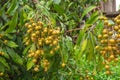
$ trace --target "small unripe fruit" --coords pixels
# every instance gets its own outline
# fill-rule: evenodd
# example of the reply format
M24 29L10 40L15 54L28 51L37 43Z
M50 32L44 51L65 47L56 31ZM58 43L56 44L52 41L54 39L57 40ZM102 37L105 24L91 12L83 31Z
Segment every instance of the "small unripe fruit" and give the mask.
M36 65L37 61L36 58L35 60L34 58L33 61Z
M63 62L61 66L62 66L63 68L67 65Z
M104 34L103 37L104 38L108 38L108 34Z
M110 55L109 59L110 57L110 59L114 59L114 55Z
M5 74L2 72L0 72L0 76L3 76Z
M99 46L96 46L95 49L99 49Z
M109 65L105 65L105 68L108 69L111 67Z
M32 23L33 28L35 26L37 25L34 23Z
M107 47L109 51L112 50L112 46L109 46Z
M98 35L98 38L101 39L102 37L102 35Z
M40 34L40 31L36 31L35 34L38 35Z
M118 26L114 26L114 30L117 31L118 31L119 27Z
M105 20L104 23L104 25L108 25L108 20Z
M103 32L101 33L106 34L108 33L108 30L107 29L103 29Z
M34 33L33 32L31 36L34 37L37 35Z
M113 32L111 31L107 34L112 35L113 35Z
M108 70L107 72L106 70L106 74L109 75L112 73Z
M7 44L8 40L4 40L3 43L6 44Z
M50 54L54 54L54 51L52 50L51 49Z
M116 20L117 24L120 24L120 20Z
M28 23L26 23L25 26L26 27L30 24Z
M56 39L54 42L53 40L53 45L58 45L56 44L58 43Z
M113 44L115 43L115 40L114 39L110 39L109 42Z
M34 69L35 72L38 72L39 70L38 66L37 68L36 66Z
M31 28L33 27L30 25L28 25L29 30Z

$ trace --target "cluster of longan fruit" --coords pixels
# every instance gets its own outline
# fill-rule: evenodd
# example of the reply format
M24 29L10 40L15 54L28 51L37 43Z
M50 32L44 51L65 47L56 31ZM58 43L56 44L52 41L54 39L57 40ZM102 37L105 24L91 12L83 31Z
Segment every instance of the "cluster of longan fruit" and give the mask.
M119 46L120 42L120 15L119 15L115 18L114 19L114 23L116 24L112 24L110 23L108 18L104 17L103 17L99 19L103 20L104 24L104 28L102 32L102 34L98 35L99 43L95 48L99 50L101 55L103 56L104 60L104 62L103 62L105 66L106 72L106 74L111 74L110 67L110 62L113 63L119 62L117 61L119 60L118 57L120 54L120 44Z
M43 24L43 22L39 21L35 22L35 21L31 19L28 23L25 24L26 29L27 27L27 32L25 36L24 41L26 46L29 45L34 44L35 46L35 50L29 50L28 53L28 57L32 58L34 63L35 63L36 66L34 67L34 71L39 71L40 64L44 69L44 71L47 71L49 69L49 65L50 63L48 59L47 58L52 56L59 50L60 46L59 47L60 33L60 29L59 27L55 28L54 28L50 25Z

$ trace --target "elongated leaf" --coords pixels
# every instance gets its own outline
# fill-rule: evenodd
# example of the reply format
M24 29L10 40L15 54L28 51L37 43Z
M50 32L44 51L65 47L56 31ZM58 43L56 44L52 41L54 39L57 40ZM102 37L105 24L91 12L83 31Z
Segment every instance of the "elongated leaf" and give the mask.
M72 50L73 48L73 43L71 37L66 36L68 37L66 37L66 42L65 42L68 50Z
M24 25L24 21L27 20L27 12L24 11L26 10L22 8L20 12L20 26Z
M88 38L88 42L87 47L88 45L88 51L87 60L90 61L94 58L94 60L95 60L94 56L95 57L94 51L95 43L95 38L92 33L89 33Z
M10 0L8 0L8 2L6 2L2 8L0 10L0 17L4 12L6 6L7 6Z
M11 14L11 12L13 12L17 5L17 0L12 0L11 5L7 11L7 14Z
M24 23L24 18L23 13L24 15L24 10L22 8L20 14L21 14L20 17L20 25L21 27Z
M80 48L80 52L78 56L78 58L81 58L81 56L86 48L87 46L87 39L85 39L82 43Z
M90 17L88 21L85 23L90 24L91 24L95 23L98 19L99 18L98 13L99 12L94 12Z
M7 59L11 59L10 58L7 52L5 46L4 49L3 47L1 51L5 53L3 56Z
M59 13L59 14L63 14L64 13L64 9L59 5L58 4L54 4L54 7L55 11Z
M28 59L27 64L27 70L29 70L33 67L34 63L33 63L32 59Z
M27 52L31 46L32 45L30 45L26 47L23 52L23 55L26 55L27 53Z
M62 60L63 62L67 62L69 56L68 55L68 49L66 45L67 45L65 40L67 39L65 38L63 38L61 44L60 42L61 47L60 54L61 52Z
M11 41L8 41L6 45L8 45L10 47L15 48L19 46L15 43L16 42Z
M23 61L21 57L16 53L15 52L12 48L6 47L7 51L14 62L18 64L23 65Z
M87 13L91 11L95 8L97 8L95 6L91 6L87 8L86 8L82 14L80 21L82 20L85 15L87 15Z
M83 30L82 29L79 33L76 43L76 45L80 45L81 42L85 35L85 31Z
M0 72L4 72L5 71L5 67L0 61Z
M96 24L96 28L97 32L96 32L98 35L101 34L101 33L103 29L104 25L102 21L98 21L97 26Z
M0 61L3 65L9 69L10 69L8 64L4 58L0 57Z
M9 24L9 28L5 31L8 33L10 33L14 31L16 26L17 26L18 18L18 12L16 12L14 16L10 22Z
M75 59L78 60L78 56L80 52L80 47L77 45L75 45L74 48Z

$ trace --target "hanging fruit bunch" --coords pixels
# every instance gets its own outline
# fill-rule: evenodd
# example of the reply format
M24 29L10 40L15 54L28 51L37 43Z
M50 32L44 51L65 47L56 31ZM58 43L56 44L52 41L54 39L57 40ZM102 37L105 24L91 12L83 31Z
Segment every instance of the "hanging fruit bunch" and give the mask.
M111 24L108 19L109 18L103 17L101 17L100 20L103 20L104 24L104 28L101 35L98 35L99 43L95 48L98 50L99 50L100 54L103 56L104 60L104 63L103 61L106 70L106 74L111 74L110 68L110 64L114 64L113 65L117 62L118 62L119 58L118 60L118 56L120 55L120 15L119 15L115 18L114 19L114 23L116 24Z
M31 58L35 65L34 67L34 71L39 71L40 67L44 68L44 71L48 71L51 63L50 63L49 59L57 53L58 53L59 48L60 48L59 44L60 36L60 29L59 27L55 28L54 29L51 25L47 25L40 21L35 22L32 18L28 23L25 24L26 29L27 27L27 32L25 36L24 41L26 46L33 45L34 45L34 48L30 48L28 51L28 57Z

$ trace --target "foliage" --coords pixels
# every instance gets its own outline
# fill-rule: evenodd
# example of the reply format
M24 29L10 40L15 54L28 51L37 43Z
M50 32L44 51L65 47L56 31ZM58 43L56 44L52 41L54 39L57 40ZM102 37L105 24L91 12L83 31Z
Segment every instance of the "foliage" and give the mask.
M81 80L85 79L89 80L108 79L119 79L119 72L118 68L113 67L111 68L114 72L113 71L114 74L109 76L104 73L105 71L103 64L102 66L102 61L104 60L99 53L100 52L94 48L98 44L98 40L97 36L101 34L104 27L104 24L102 20L98 20L102 13L99 13L99 11L95 10L98 5L100 0L44 0L1 0L0 3L0 39L0 80ZM72 38L77 35L77 39ZM87 18L87 15L89 15L89 18ZM116 64L120 65L119 62ZM83 26L82 22L84 22Z

